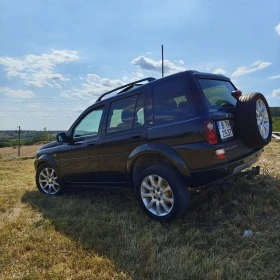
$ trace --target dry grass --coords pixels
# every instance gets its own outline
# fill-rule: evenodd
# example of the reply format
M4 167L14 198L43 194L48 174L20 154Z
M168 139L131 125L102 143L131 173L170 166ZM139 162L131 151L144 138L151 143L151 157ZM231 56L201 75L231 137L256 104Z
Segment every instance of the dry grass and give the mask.
M31 157L35 156L36 151L43 145L41 144L37 144L39 145L21 146L21 154L20 152L21 157ZM0 160L2 157L2 159L14 157L18 157L18 147L3 147L5 148L0 148Z
M280 143L273 142L267 148L259 163L263 168L265 175L252 180L244 178L192 195L191 209L178 221L168 224L155 223L145 216L138 207L131 191L123 189L99 189L72 191L60 197L47 197L35 190L33 160L0 161L0 279L280 279L280 167ZM254 235L250 237L243 237L242 232L247 229L253 230Z

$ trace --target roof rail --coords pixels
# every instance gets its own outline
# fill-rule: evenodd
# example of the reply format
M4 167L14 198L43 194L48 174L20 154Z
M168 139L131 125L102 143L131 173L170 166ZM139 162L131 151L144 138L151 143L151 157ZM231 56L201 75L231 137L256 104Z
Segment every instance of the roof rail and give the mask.
M136 81L122 86L114 89L103 94L97 99L95 103L96 103L102 100L103 97L113 92L118 90L122 89L124 89L116 94L120 94L127 91L133 87L135 85L140 82L146 81L151 82L157 79L150 77L147 78L139 80Z

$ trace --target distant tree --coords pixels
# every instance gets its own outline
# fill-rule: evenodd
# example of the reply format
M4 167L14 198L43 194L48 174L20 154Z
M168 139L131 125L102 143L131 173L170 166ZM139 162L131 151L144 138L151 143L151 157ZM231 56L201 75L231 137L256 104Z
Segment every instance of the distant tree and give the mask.
M50 133L48 132L46 127L44 127L43 131L44 129L43 137L43 141L50 141Z

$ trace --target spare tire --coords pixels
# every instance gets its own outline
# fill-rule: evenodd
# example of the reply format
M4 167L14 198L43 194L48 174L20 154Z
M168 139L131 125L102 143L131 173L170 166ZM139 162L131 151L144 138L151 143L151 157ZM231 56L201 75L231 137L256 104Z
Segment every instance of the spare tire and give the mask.
M244 142L246 146L253 148L254 147L261 147L267 145L271 141L272 127L272 121L271 116L270 109L267 102L265 97L260 93L251 93L240 97L236 105L235 124L237 136L241 138Z

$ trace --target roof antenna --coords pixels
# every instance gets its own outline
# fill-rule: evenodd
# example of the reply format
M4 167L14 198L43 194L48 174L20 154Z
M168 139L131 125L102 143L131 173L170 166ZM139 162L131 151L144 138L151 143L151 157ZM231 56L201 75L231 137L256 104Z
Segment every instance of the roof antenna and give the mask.
M162 46L162 77L164 77L164 62L163 49L163 44Z

